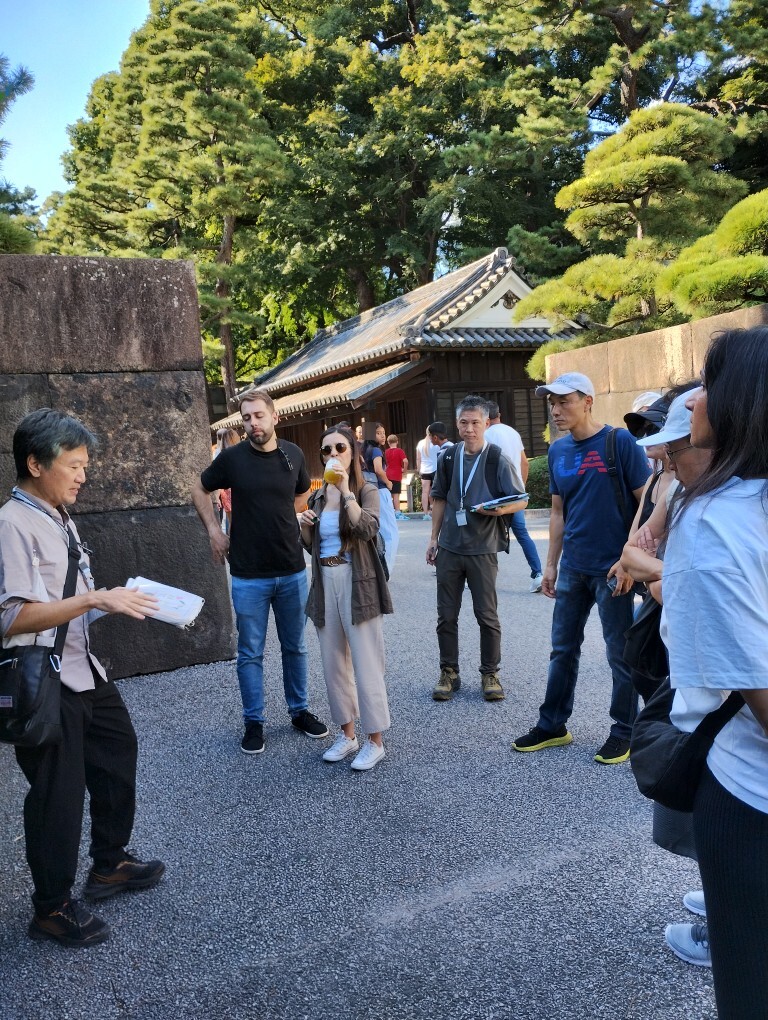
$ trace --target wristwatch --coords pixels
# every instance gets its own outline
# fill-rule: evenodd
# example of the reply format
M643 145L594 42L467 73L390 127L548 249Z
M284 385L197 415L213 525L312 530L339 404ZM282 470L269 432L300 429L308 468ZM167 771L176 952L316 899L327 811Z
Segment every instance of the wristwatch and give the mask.
M343 497L342 503L346 504L351 501L355 501L356 499L355 495L350 493L347 497Z

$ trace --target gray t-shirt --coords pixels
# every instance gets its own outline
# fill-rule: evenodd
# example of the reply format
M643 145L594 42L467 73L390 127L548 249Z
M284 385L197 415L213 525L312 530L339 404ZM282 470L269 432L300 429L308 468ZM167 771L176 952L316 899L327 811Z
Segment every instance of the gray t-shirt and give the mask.
M497 517L469 512L470 507L500 496L524 491L522 481L504 456L499 457L496 479L496 491L490 491L486 481L486 461L489 448L487 444L481 452L473 456L465 453L463 444L459 444L456 449L450 486L445 492L445 472L440 458L432 489L433 498L445 500L446 506L438 542L439 548L461 555L480 555L497 552L504 549L505 545ZM456 514L461 504L459 456L463 456L464 507L467 512L467 525L459 526L456 521ZM476 462L477 467L468 485L466 485Z

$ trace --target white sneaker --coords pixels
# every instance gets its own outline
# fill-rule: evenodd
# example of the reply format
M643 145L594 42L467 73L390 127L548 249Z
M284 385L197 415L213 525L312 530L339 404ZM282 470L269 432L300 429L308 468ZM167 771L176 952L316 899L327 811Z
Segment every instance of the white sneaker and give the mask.
M364 771L373 768L385 755L384 747L375 743L369 739L366 739L362 748L351 764L351 769L359 771Z
M430 513L424 513L422 517L423 522L424 521L431 521L432 517Z
M326 750L322 756L323 760L327 762L338 762L359 749L359 744L356 737L348 738L342 731L338 735L333 744Z
M665 930L665 939L670 949L682 960L695 966L712 967L708 938L707 924L697 923L694 924L680 924L668 925Z
M694 890L686 893L683 897L683 905L690 911L695 914L702 916L706 916L706 908L703 890Z
M541 591L542 587L543 577L542 573L537 573L531 580L530 587L529 589L530 593L537 593Z

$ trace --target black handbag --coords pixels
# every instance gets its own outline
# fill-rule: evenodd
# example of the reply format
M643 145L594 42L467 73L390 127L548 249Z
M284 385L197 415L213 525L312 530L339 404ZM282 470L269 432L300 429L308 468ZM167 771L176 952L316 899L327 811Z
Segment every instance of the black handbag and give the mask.
M643 795L669 808L685 812L692 811L697 789L702 777L708 753L718 733L745 703L742 695L734 691L719 708L705 716L692 733L680 731L670 720L674 692L667 677L639 714L634 724L631 739L630 763L638 788Z
M669 673L667 651L659 631L662 607L652 596L647 595L640 607L631 626L625 633L624 660L629 667L645 677L658 680L664 679Z
M60 704L61 658L69 624L58 626L53 648L39 645L16 646L0 650L0 742L28 748L42 747L60 743L61 737ZM68 527L68 566L63 598L70 598L75 592L80 553L72 532Z

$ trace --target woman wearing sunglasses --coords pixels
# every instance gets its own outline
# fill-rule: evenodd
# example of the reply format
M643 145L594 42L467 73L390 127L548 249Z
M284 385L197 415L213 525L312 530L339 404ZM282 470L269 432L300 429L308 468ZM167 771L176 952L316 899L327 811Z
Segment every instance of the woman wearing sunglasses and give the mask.
M376 536L379 530L379 494L376 486L364 480L354 437L349 427L335 426L325 431L321 439L321 456L326 469L326 482L310 497L308 508L299 517L302 541L312 558L312 579L305 613L316 626L332 718L341 732L322 757L326 762L338 762L358 751L350 767L357 771L369 771L385 756L381 733L391 725L384 676L384 651L382 615L394 611L376 547ZM361 748L354 730L357 717L365 738Z

